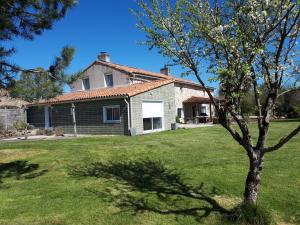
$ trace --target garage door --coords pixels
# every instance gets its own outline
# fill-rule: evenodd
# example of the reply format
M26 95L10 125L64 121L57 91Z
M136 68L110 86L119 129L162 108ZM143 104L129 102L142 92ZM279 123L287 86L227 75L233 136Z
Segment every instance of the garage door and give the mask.
M159 101L145 101L142 103L143 117L143 126L144 132L149 132L158 131L163 129L163 121L164 117L163 102Z

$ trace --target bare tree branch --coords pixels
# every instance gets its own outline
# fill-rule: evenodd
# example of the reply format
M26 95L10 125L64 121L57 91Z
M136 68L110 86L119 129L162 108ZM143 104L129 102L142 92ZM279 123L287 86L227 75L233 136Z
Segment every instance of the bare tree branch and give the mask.
M274 151L280 149L282 147L295 136L299 133L300 133L300 125L289 134L285 137L281 138L279 142L273 146L272 147L264 148L263 152L266 153Z
M278 93L278 97L282 96L288 93L296 91L300 91L300 87L296 88L294 88L286 90L287 91L281 92L279 95Z

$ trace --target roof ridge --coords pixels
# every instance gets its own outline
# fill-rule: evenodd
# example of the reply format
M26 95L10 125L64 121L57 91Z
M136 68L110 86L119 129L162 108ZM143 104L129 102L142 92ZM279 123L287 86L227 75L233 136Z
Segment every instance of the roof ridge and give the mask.
M82 91L72 92L61 95L47 100L43 100L39 102L30 104L31 105L39 105L52 104L72 102L90 100L95 100L99 99L119 97L121 98L126 97L130 97L149 91L174 82L174 80L159 80L125 86L114 87L110 88L104 88Z
M179 83L196 86L202 88L204 88L203 85L193 82L195 81L185 79L180 77L180 78L170 74L171 75L166 75L161 73L150 71L143 69L142 69L135 67L130 66L117 63L101 61L102 60L97 60L94 62L104 65L112 67L118 70L124 71L130 73L134 73L144 72L144 74L142 73L141 74L156 77L163 78L167 80L173 79ZM211 87L207 87L208 89L213 90L215 89ZM131 70L136 70L136 72L128 71ZM113 67L122 67L124 68L115 68ZM127 70L126 71L126 66L128 69L130 70Z

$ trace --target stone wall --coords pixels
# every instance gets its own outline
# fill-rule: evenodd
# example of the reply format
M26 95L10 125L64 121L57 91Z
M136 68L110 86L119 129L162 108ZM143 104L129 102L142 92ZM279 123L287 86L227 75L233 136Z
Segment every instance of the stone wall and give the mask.
M183 84L175 84L175 104L176 110L175 108L176 114L177 116L178 114L178 109L181 109L181 118L179 118L181 122L182 122L186 121L184 120L185 115L189 115L192 114L183 110L190 110L188 109L184 109L184 107L183 102L188 99L194 96L197 97L204 97L209 98L208 94L205 92L203 88L195 87L188 86ZM209 104L204 104L202 105L206 107L206 111L209 116L210 114L210 108ZM214 111L212 106L212 115L214 115ZM212 93L213 95L213 90Z
M89 78L90 86L90 90L95 89L107 87L105 85L105 75L108 74L112 74L113 76L113 81L114 87L121 86L125 86L129 85L130 82L126 74L108 67L101 65L94 64L84 72L84 76L83 78ZM74 82L71 86L72 91L79 91L83 90L82 81L82 79L78 79L78 80Z
M14 129L14 123L18 121L22 121L26 122L26 114L24 109L2 109L1 107L0 112L0 129L3 130L7 130Z
M164 106L164 130L170 130L171 128L171 124L176 122L175 121L175 100L174 87L174 83L169 84L147 92L138 95L131 98L131 119L132 123L131 127L136 129L136 133L138 134L142 134L143 132L143 121L142 102L150 100L151 101L162 101Z

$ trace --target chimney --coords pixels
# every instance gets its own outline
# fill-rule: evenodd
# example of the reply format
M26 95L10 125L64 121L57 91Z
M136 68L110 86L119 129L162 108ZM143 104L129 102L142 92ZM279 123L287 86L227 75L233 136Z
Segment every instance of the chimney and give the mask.
M166 75L170 75L170 69L166 66L163 67L165 68L160 69L160 73Z
M98 54L98 59L99 61L110 62L110 55L106 52L100 52L99 56Z

